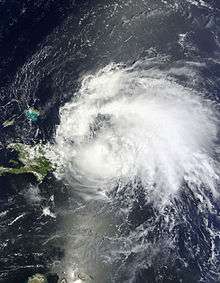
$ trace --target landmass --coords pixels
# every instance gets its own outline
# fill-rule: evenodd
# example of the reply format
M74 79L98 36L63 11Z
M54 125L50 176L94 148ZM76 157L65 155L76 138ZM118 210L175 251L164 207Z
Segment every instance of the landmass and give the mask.
M55 166L45 157L45 153L43 147L39 145L32 146L20 143L13 143L7 146L7 148L16 152L18 156L17 160L10 160L9 162L11 166L6 167L0 165L0 176L3 176L9 174L16 174L14 175L23 174L31 174L35 176L38 182L42 182L47 175L55 170Z

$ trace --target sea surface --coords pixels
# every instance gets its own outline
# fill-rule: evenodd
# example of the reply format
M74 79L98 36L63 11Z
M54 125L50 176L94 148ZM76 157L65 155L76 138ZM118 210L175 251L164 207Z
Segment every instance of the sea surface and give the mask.
M0 0L0 165L9 166L10 160L16 158L16 154L7 148L10 143L19 142L33 146L40 143L46 152L46 157L57 166L55 172L51 172L40 184L31 174L0 176L0 283L25 283L29 277L36 273L46 274L49 283L56 283L58 279L66 278L67 282L122 283L220 283L220 162L219 158L220 94L220 0L39 0ZM41 114L36 122L30 122L25 114L28 109L36 109ZM13 119L13 125L5 127L3 123Z

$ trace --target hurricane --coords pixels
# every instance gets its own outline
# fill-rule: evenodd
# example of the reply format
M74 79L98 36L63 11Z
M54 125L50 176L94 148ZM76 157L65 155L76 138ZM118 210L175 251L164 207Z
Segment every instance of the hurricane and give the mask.
M92 190L112 189L118 182L122 185L139 178L146 191L156 194L165 198L179 189L184 183L199 188L204 185L215 195L218 181L218 164L215 160L218 148L216 144L219 121L218 122L217 106L208 99L189 88L179 85L170 75L153 68L144 70L140 67L145 63L140 62L131 67L126 67L114 64L109 65L93 74L88 75L83 78L79 91L74 95L73 99L60 110L61 120L56 133L56 147L65 176L70 182L72 178L87 186L93 186Z

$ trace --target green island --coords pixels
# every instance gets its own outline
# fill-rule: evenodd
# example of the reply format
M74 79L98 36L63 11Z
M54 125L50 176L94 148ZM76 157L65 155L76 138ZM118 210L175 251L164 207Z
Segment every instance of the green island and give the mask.
M38 182L42 182L47 175L55 170L55 166L46 158L44 153L45 153L42 146L38 145L32 146L20 143L13 143L7 146L7 148L11 150L16 151L18 156L18 161L16 160L10 160L9 163L14 166L12 167L5 167L0 165L0 176L3 176L9 174L31 174L35 176Z
M41 274L36 274L31 277L29 277L27 283L48 283L48 282L45 276Z

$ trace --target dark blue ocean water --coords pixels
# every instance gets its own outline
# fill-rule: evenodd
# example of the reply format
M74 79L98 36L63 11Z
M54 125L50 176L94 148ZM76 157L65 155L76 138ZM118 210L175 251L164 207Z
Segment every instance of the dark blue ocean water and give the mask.
M59 123L59 110L73 95L80 85L79 78L89 72L94 72L112 62L122 63L127 66L146 58L165 58L162 63L159 59L152 61L152 65L163 71L172 68L182 68L191 65L198 77L187 78L186 74L177 73L173 75L180 84L204 93L215 102L219 102L220 88L220 2L216 0L166 0L109 0L73 1L40 0L34 1L0 0L0 160L1 164L8 164L13 154L5 149L8 143L18 141L30 144L41 142L53 141L56 127ZM212 194L206 193L214 208L210 213L198 211L199 201L187 186L181 193L181 200L174 200L175 209L169 208L168 214L179 219L172 231L163 226L163 219L158 220L156 208L143 202L141 188L133 193L135 199L125 224L122 216L112 220L113 224L120 226L124 237L142 225L150 226L151 221L154 229L147 239L139 239L140 243L157 243L161 251L156 255L151 264L147 264L148 250L143 247L143 253L131 252L129 256L120 256L110 266L103 261L103 269L106 273L102 280L94 278L93 282L97 283L124 282L151 283L155 282L214 283L220 282L219 268L220 258L220 241L219 202L213 199ZM23 283L28 277L37 272L48 273L49 283L56 270L61 271L66 252L65 247L70 230L69 218L74 218L75 209L84 205L85 201L76 193L72 193L67 185L50 174L39 186L35 179L30 175L0 177L0 282ZM92 215L96 211L94 207L100 207L99 212L104 214L104 218L112 217L119 206L128 205L122 192L115 191L116 200L110 210L107 204L93 203L88 205ZM41 114L37 123L30 123L23 114L30 107L37 108ZM174 247L164 251L160 239L175 238ZM15 118L15 124L7 128L2 127L2 123L11 117ZM49 208L56 218L44 213L44 208ZM93 259L100 263L100 258ZM86 253L85 257L92 258ZM211 260L214 253L215 259Z

